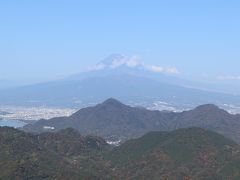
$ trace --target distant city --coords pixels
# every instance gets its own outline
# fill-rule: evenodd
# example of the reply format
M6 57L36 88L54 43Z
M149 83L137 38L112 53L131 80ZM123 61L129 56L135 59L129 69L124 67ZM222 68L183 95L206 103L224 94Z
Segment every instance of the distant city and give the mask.
M30 121L44 119L50 119L56 117L69 116L76 112L76 111L80 109L72 108L47 107L47 106L43 107L43 106L39 107L35 107L13 106L0 106L0 119L9 120L28 120ZM128 104L132 106L136 106L145 108L149 110L169 111L176 112L180 112L192 109L192 105L186 105L181 107L161 101L155 101L155 102L151 104L142 102L143 103L137 103L129 102ZM223 104L218 106L233 114L240 114L240 106L233 105L229 104ZM91 107L92 106L98 103L91 103ZM86 105L82 107L86 107L89 105Z
M0 119L11 120L30 120L49 119L55 117L64 116L68 116L72 114L76 111L76 109L62 108L41 107L32 107L14 106L1 106L0 109L0 111L6 112L8 113L0 113Z

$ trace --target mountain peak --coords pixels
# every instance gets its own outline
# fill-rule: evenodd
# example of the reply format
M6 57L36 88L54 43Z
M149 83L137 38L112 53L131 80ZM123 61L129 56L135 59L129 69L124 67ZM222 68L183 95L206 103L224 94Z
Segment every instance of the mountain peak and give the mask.
M179 74L179 72L177 68L175 67L165 67L157 65L145 64L146 63L140 61L138 56L134 55L130 55L116 54L112 54L94 66L88 67L87 72L97 71L110 70L117 70L129 73L129 71L132 72L138 71L137 72L142 74L143 72L145 73L147 72L152 73L156 74L154 73L175 74Z
M224 110L219 108L219 107L213 104L204 104L206 105L201 105L195 108L194 111L202 112L206 112L204 113L209 112L219 112L226 113L228 112Z
M113 69L124 66L131 68L138 67L136 66L141 66L142 64L138 59L136 56L128 56L121 54L113 54L109 56L99 63L98 65L101 65L108 68Z
M213 104L203 104L205 105L201 105L196 108L197 109L210 110L208 109L217 110L221 109L217 106Z
M117 54L112 54L110 55L100 62L100 64L111 65L113 65L111 64L115 61L121 61L125 59L126 57L126 56L122 54L119 54L115 53Z
M104 105L112 105L110 106L115 105L116 107L116 105L120 106L118 105L123 105L119 100L112 98L110 98L108 99L101 104Z

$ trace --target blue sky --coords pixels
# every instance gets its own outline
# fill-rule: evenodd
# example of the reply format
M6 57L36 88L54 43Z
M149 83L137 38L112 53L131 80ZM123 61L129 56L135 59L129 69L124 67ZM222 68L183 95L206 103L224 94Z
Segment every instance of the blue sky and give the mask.
M221 80L231 79L236 83L240 83L240 1L226 0L203 0L199 1L187 0L123 0L119 1L107 0L34 0L9 0L0 2L0 79L15 80L37 80L45 80L52 79L81 71L85 67L93 65L112 53L119 53L137 56L143 61L150 64L175 67L182 73L178 76L199 80L210 78L214 79L221 76Z

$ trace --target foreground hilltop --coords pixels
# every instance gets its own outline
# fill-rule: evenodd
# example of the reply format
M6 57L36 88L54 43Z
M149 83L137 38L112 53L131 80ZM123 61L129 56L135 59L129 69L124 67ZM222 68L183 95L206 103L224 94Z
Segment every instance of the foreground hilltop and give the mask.
M222 136L213 132L198 128L189 128L187 129L180 129L168 133L164 132L151 132L138 139L128 141L110 152L108 157L117 168L116 169L117 175L121 177L120 179L165 179L177 179L181 180L185 178L200 180L227 179L236 179L240 178L240 153L238 145Z
M98 172L89 174L89 168L96 168L98 163L87 163L88 156L92 153L94 153L93 160L98 158L96 151L100 152L104 149L108 147L107 143L102 138L90 136L85 137L80 135L79 132L73 129L67 129L54 133L45 133L38 135L33 135L12 128L4 127L0 127L0 179L20 179L18 180L27 179L78 179L80 176L85 179L96 176L101 176ZM76 163L80 163L84 158L87 164L83 166L76 166ZM83 156L83 158L77 161L73 157L79 157ZM103 164L100 168L104 170Z
M216 133L198 128L181 129L170 132L151 132L137 139L130 140L115 148L109 146L102 138L90 136L81 136L76 130L72 129L61 130L59 133L45 133L37 135L30 134L11 128L0 128L0 179L93 179L175 179L183 179L187 177L191 179L202 179L206 180L219 179L240 179L240 148L236 143Z
M33 124L28 125L24 127L24 131L36 133L57 131L69 127L79 130L82 134L86 135L88 134L99 135L109 140L124 140L139 137L150 131L169 131L181 128L194 127L198 127L208 129L219 133L239 143L240 143L240 116L230 114L214 105L210 104L200 106L192 110L179 113L170 112L152 111L143 108L135 107L131 107L124 104L115 99L111 98L102 103L95 106L81 109L69 117L61 117L48 120L40 120Z

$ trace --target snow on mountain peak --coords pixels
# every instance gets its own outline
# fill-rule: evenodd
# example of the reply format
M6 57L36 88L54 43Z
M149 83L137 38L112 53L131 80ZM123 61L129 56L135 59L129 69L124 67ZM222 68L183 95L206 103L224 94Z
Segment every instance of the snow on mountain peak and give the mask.
M118 68L118 67L122 66L133 67L131 68L141 65L140 61L139 61L137 56L128 56L120 54L114 54L110 56L101 62L99 63L101 64L105 64L103 65L107 66L112 69Z
M97 71L107 69L115 69L124 66L130 68L134 68L138 66L142 66L141 62L139 61L137 56L128 56L120 54L114 54L112 55L111 55L99 63L94 66L88 68L88 71Z
M179 74L179 72L177 68L173 67L165 67L154 65L150 65L142 63L137 56L128 56L120 54L112 54L102 61L94 66L88 68L88 71L96 71L109 69L111 70L116 69L122 67L132 68L132 69L136 68L145 70L151 72L156 73L175 74Z

